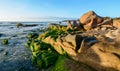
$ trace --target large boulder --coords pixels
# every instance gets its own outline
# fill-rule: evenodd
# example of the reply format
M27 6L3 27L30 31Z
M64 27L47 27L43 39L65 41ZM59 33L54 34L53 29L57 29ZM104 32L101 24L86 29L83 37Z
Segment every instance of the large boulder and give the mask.
M85 30L89 30L92 29L92 28L97 26L97 24L101 23L103 20L103 18L99 16L93 11L90 11L84 14L80 17L79 22L83 25Z

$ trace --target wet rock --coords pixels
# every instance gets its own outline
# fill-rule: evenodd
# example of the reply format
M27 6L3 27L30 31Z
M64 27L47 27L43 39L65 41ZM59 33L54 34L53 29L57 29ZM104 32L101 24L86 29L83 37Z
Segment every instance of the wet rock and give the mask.
M8 39L2 39L2 43L3 45L7 45L8 43Z
M23 24L21 23L16 23L16 27L19 28L21 26L23 26Z
M25 24L27 25L23 25L23 27L28 27L39 26L36 24Z
M22 27L28 27L39 26L36 24L28 24L16 23L17 28Z
M8 52L6 51L5 50L4 55L8 55Z
M34 39L38 38L39 34L38 36L38 33L29 33L27 36L28 39Z

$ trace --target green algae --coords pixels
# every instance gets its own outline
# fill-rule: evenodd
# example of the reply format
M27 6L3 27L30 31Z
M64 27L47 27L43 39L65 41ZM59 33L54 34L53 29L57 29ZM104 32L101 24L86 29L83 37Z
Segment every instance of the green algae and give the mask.
M6 39L2 39L2 43L3 45L7 45L8 43L8 39L4 38Z
M68 68L64 65L66 65L64 59L67 59L63 56L59 56L58 60L56 62L51 71L68 71Z

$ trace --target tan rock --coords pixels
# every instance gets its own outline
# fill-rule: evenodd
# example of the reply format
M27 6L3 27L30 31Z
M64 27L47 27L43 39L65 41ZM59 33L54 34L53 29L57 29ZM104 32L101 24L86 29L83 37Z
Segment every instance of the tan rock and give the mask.
M118 20L113 20L113 26L117 28L120 28L120 21Z
M68 35L64 37L64 41L71 43L71 46L72 44L75 50L76 44L76 35L74 35L68 34Z
M85 30L89 30L92 29L92 28L97 26L97 24L101 23L103 20L103 18L99 16L94 12L92 11L90 11L86 13L81 16L80 20L79 20L82 25L83 25Z
M100 27L101 25L102 28L113 27L113 20L112 19L108 19L106 20L105 20L101 23L100 23L96 26Z
M111 38L115 39L116 37L116 40L119 39L120 33L120 29L116 29L116 30L109 31L109 32L105 34L105 36Z
M64 41L68 43L72 46L72 50L73 49L77 52L80 47L82 40L86 37L84 37L80 35L74 35L68 34L65 38L64 36Z
M67 30L70 30L68 29L72 30L73 29L72 25L70 21L67 21Z
M94 44L94 45L89 46L85 46L83 47L87 49L82 50L79 54L77 54L78 61L82 62L92 67L98 71L120 71L120 57L119 59L120 51L120 44L115 41L114 42L106 41L104 41L100 42L102 41L99 42ZM86 45L88 45L88 43L83 44Z
M73 26L76 27L80 26L78 25L76 20L73 21Z

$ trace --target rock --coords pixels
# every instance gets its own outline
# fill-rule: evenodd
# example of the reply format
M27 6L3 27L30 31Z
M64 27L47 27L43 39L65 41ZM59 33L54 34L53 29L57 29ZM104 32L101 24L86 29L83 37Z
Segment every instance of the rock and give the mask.
M105 35L105 36L113 39L117 38L115 39L119 39L120 33L120 29L118 29L110 31L106 34Z
M3 45L7 45L8 43L8 39L2 39L2 43Z
M80 47L82 41L85 37L80 36L82 35L74 35L68 34L65 38L64 36L64 41L70 43L71 44L73 49L77 52L77 51Z
M8 52L6 51L5 50L4 55L8 55Z
M28 33L27 38L30 39L37 39L39 35L37 34L39 33Z
M51 38L50 36L46 38L43 40L45 43L48 43L52 45L53 47L54 45L54 49L59 53L62 54L61 44L62 40L58 38L57 37L56 42L52 39L54 38Z
M53 71L95 71L95 70L86 65L82 64L84 63L79 63L71 59L65 58L67 57L60 56L59 57L54 66L52 70Z
M31 27L39 25L37 24L28 24L16 23L17 28L22 27Z
M101 23L98 24L97 27L108 28L114 29L113 28L113 20L112 19L109 19L105 20Z
M16 23L17 28L20 28L18 27L23 26L23 24L21 23Z
M78 53L82 53L81 52L86 50L91 47L91 46L97 42L99 41L94 37L87 37L85 38L84 38L80 46L80 50L79 48Z
M98 71L119 71L120 69L120 47L119 49L120 45L119 42L115 41L111 41L105 40L104 41L100 41L92 45L88 45L89 43L90 42L84 43L84 50L81 50L81 52L77 54L78 61L82 62L90 66Z
M113 26L117 28L120 28L120 21L118 20L113 20Z
M107 30L107 28L106 27L102 27L101 30Z
M79 20L82 25L83 25L85 30L88 30L92 29L92 28L97 26L97 24L101 23L103 20L103 18L99 16L93 11L90 11L82 15L80 19Z
M78 25L76 20L73 21L73 26L75 27L79 27L79 25Z
M29 27L38 26L38 24L25 24L27 25L23 25L23 27Z
M67 30L73 30L73 29L72 25L70 21L67 21Z

